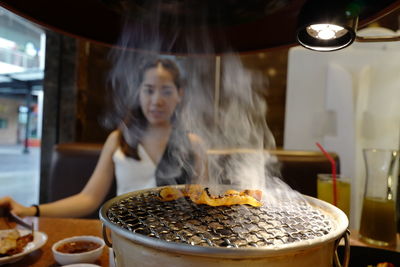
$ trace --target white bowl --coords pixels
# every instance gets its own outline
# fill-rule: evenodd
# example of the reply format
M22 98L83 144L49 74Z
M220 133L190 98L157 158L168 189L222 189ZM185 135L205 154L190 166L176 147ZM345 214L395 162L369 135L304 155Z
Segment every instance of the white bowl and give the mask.
M102 254L105 244L102 238L94 236L75 236L73 237L65 238L53 244L52 249L53 255L56 261L61 265L73 264L80 263L92 263L96 261ZM61 245L69 242L73 242L75 241L89 241L94 242L100 245L100 247L86 252L78 253L63 253L56 250Z

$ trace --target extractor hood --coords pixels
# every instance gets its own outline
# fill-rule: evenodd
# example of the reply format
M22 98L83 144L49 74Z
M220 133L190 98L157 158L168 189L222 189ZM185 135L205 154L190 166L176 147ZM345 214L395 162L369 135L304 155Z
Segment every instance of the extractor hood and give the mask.
M186 38L188 34L196 35L207 30L208 40L216 53L232 50L240 52L249 52L267 50L274 48L291 46L297 44L296 37L296 29L298 21L298 15L306 0L146 0L39 0L32 1L19 0L1 0L1 6L46 28L75 37L84 39L108 45L115 45L119 39L124 18L125 10L130 10L130 22L140 24L144 32L152 27L152 21L160 24L159 31L166 45L160 47L161 52L180 53L188 53L188 46ZM400 6L400 1L388 0L364 0L352 1L348 0L348 4L357 3L359 8L359 27L363 27L369 23L389 13ZM150 18L145 14L150 14L153 7L157 8L160 18ZM197 52L207 52L200 48Z

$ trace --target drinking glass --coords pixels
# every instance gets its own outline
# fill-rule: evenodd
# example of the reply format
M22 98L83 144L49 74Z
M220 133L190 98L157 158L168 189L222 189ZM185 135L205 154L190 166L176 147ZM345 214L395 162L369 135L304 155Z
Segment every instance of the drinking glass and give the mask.
M350 215L350 203L351 187L350 178L339 175L336 175L337 195L337 207L343 211L349 218ZM317 174L317 198L333 204L333 183L332 174Z
M366 180L363 204L360 228L361 239L366 242L380 246L396 245L396 199L399 170L399 150L375 149L364 149L363 151L366 168Z

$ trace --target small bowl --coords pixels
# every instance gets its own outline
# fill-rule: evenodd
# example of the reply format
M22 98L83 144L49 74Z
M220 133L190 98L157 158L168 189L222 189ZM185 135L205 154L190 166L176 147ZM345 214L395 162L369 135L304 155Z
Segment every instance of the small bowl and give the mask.
M60 240L52 245L52 249L53 255L56 261L61 265L73 264L80 263L92 263L96 261L102 254L105 244L102 238L94 236L75 236ZM78 241L90 241L96 243L101 246L95 249L86 252L76 253L65 253L55 250L60 246L69 242L75 242Z

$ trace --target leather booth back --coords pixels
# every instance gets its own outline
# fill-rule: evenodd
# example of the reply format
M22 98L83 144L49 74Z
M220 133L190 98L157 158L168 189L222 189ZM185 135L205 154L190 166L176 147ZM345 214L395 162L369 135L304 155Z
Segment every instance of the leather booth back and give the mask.
M67 197L80 192L86 184L91 175L94 170L101 152L102 144L86 143L63 143L54 146L53 150L48 192L48 201L51 202ZM110 190L105 199L106 200L113 198L116 194L115 180ZM98 218L98 213L97 211L86 217L91 218Z
M274 150L269 152L276 156L279 162L282 180L284 181L295 190L303 194L315 197L317 196L317 174L322 173L331 173L331 163L322 152L312 151L278 150ZM340 174L340 161L338 155L335 153L329 153L336 162L337 173Z

